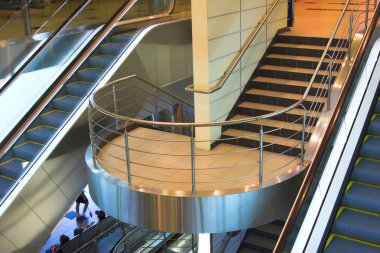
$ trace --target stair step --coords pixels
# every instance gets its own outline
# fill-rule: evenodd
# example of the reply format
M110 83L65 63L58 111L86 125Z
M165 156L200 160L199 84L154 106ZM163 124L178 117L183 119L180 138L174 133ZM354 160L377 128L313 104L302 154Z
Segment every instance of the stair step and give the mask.
M261 252L266 252L271 253L273 250L276 244L276 241L268 238L257 235L248 234L244 241L245 244L249 244L249 246L253 249L259 250Z
M40 116L41 120L41 123L45 125L57 128L59 128L64 121L65 121L69 114L68 112L62 111L53 110L43 114Z
M262 124L265 135L268 134L278 136L286 137L290 137L294 139L301 140L302 136L302 124L285 122L271 119L265 119L259 121L241 124L234 125L230 126L231 128L248 131L253 132L259 132ZM306 126L306 136L305 140L307 141L309 136L312 131L313 131L314 127L310 126ZM235 115L230 119L237 120L245 119L248 117L241 115Z
M118 34L111 36L111 41L114 42L122 43L126 43L130 42L131 38L132 38L132 34L130 33L121 33L123 34Z
M106 69L110 66L110 65L116 58L116 57L109 55L95 55L97 56L93 56L88 59L88 66L93 68Z
M358 209L370 212L379 213L380 215L380 186L379 188L354 182L353 182L349 189L345 194L343 198L343 205L351 208Z
M380 114L380 98L378 98L375 109L375 113Z
M16 181L11 180L11 179L0 176L0 199L6 194L14 183Z
M374 161L362 158L361 158L356 167L354 168L353 173L351 177L352 180L375 185L380 185L380 166L379 162Z
M258 74L261 76L276 78L303 81L307 82L310 81L315 71L314 69L302 68L291 67L271 65L264 65L259 68ZM328 71L324 70L319 70L314 82L323 83L328 83ZM332 72L334 78L337 74L337 72ZM335 80L333 78L332 82Z
M29 163L28 161L20 159L21 158L13 158L9 160L1 163L0 164L0 175L2 175L13 179L17 179L22 173L23 171Z
M380 216L365 213L351 210L344 207L339 216L336 220L333 226L333 232L338 234L360 240L366 242L371 243L380 244L380 230L378 229L380 226Z
M318 65L320 58L319 57L303 56L298 56L282 54L270 54L264 57L264 64L280 66L283 66L299 68L306 68L315 70ZM332 70L337 70L342 63L343 63L343 60L339 59L337 59L332 61ZM324 70L328 68L330 63L330 59L329 58L325 58L321 66L321 69L325 69Z
M380 147L380 135L379 137L375 136L367 136L366 139L362 145L360 151L360 155L364 157L373 159L380 160L380 151L379 153Z
M42 125L38 126L38 127L28 130L27 133L29 139L36 142L45 144L46 143L47 143L51 136L55 133L57 129L55 128L50 127Z
M81 81L91 83L96 83L100 78L103 73L104 73L104 69L94 68L84 68L86 69L82 69L77 72L77 80L73 80L76 81Z
M99 54L106 55L115 56L119 55L121 51L125 48L127 44L123 43L114 42L110 43L106 43L102 44L99 46L97 51L101 53Z
M345 238L335 235L334 236L331 241L327 247L324 251L324 253L342 253L340 252L349 253L378 253L380 250L380 248L349 239L350 238Z
M266 114L274 112L278 112L287 108L282 106L264 104L249 102L242 102L237 106L237 110L238 114L250 116L257 116ZM289 122L293 122L299 120L304 116L304 110L295 108L287 112L274 117L272 119L280 120ZM317 112L310 116L306 115L307 122L314 122L313 125L315 125L317 120L320 116L320 112Z
M16 156L22 159L26 160L31 161L34 159L35 155L39 153L42 149L43 148L43 144L37 143L31 141L27 141L27 142L22 143L12 148Z
M295 55L315 57L321 57L326 47L325 46L313 45L300 44L280 43L275 43L270 49L270 53L280 54ZM334 56L335 59L344 59L345 56L347 52L347 48L343 47L335 48L337 47L331 47L328 51L329 54Z
M298 156L300 153L301 141L293 139L276 136L265 133L263 142L264 150L269 152L280 153L285 155ZM222 138L235 138L233 139L224 141L225 143L242 146L250 148L260 148L260 134L232 128L230 128L223 132Z
M282 226L275 225L275 224L270 223L261 226L250 229L249 228L250 233L256 234L269 238L276 240L278 239L282 231Z
M252 83L253 87L259 89L263 89L281 92L285 92L299 94L304 94L310 82L285 79L258 76L252 79ZM314 83L309 91L309 95L323 94L326 93L327 85L318 83Z
M293 35L294 34L289 35L285 32L276 36L276 42L281 43L300 44L313 45L326 46L329 40L329 38L317 37L308 37ZM343 44L347 42L347 40L343 39L335 38L337 39L333 39L332 44L334 46L338 44Z

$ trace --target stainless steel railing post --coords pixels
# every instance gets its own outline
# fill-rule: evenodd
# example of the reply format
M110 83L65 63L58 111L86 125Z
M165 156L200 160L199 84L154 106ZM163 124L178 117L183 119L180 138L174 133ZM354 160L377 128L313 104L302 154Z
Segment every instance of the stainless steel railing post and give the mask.
M97 168L96 163L96 150L94 136L94 125L91 116L91 107L89 107L89 125L90 139L92 151L92 155L93 163L94 168Z
M353 23L353 12L351 9L350 18L349 27L348 44L348 60L351 61L351 55L352 39Z
M268 46L268 19L266 19L265 24L265 43L267 49ZM268 0L266 0L266 13L268 13Z
M114 113L117 114L118 114L118 110L116 98L116 94L115 85L113 85L112 88L113 97L114 109ZM117 118L115 122L116 128L117 129L119 129L119 123Z
M326 92L328 92L327 96L328 94L327 106L327 110L330 111L331 109L331 95L332 79L332 71L333 63L332 65L333 60L332 56L328 54L325 55L328 57L329 57L329 69L328 86L328 91Z
M192 194L195 194L196 190L195 183L196 178L195 180L195 136L194 138L195 131L194 126L191 126L191 165L192 183Z
M369 10L369 0L366 0L366 10L365 14L366 12L365 19L365 31L367 31L368 25Z
M154 118L156 122L157 121L156 116L157 118L158 110L158 105L157 92L156 94L157 90L158 89L155 89L154 94L154 100L155 110L155 114Z
M304 163L305 144L305 140L306 124L306 109L304 109L303 117L302 130L301 148L301 169Z
M130 186L131 182L131 174L130 161L129 146L129 142L128 133L125 129L124 135L125 143L126 160L127 169L128 183Z
M259 178L259 186L261 187L263 184L263 153L263 142L264 134L263 127L261 124L260 133L260 159Z

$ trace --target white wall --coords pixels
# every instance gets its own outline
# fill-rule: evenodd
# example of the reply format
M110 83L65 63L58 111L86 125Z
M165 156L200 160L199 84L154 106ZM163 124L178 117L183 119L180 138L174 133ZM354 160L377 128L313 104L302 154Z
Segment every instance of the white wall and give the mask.
M193 38L194 86L202 89L214 87L243 44L265 13L272 1L262 0L206 0L192 0ZM221 90L215 92L210 95L198 94L195 95L195 103L196 119L198 122L217 121L221 121L225 120L265 51L278 30L285 27L287 23L287 0L281 0L277 7L273 12L268 20L268 25L264 25L235 69ZM197 130L197 137L205 140L209 139L214 140L220 136L220 128ZM207 145L202 148L207 148Z

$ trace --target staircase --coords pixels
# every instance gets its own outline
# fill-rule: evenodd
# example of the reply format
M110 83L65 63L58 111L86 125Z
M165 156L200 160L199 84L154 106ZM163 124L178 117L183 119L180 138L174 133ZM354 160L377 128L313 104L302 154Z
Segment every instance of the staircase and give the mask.
M229 119L236 120L253 116L257 116L282 110L300 100L306 89L326 46L328 39L318 38L297 37L284 34L276 36L265 54L229 116ZM302 137L303 109L300 107L269 119L248 123L228 126L223 128L222 138L226 143L253 148L259 147L260 138L259 133L262 124L264 133L264 150L296 157L300 155L301 148L300 141ZM325 61L315 80L314 84L304 105L306 109L317 111L307 115L306 124L306 141L308 141L327 100L327 86L319 83L327 84L327 79L324 75L329 63ZM347 50L343 48L335 52L335 62L333 66L333 75L332 82L334 82ZM319 100L315 101L317 96L322 96ZM333 45L340 42L334 40Z
M105 39L99 45L64 85L56 95L23 133L13 145L0 159L0 201L21 175L26 171L28 167L43 151L52 139L63 127L68 119L73 116L76 110L85 100L97 84L113 65L121 54L126 50L136 30L129 30L131 31L113 32Z
M344 252L348 253L355 252L363 252L367 253L374 252L380 252L380 150L380 100L378 100L376 107L362 144L352 173L347 186L332 228L332 230L325 246L324 252L330 253L339 252Z
M254 228L248 229L242 243L239 248L238 253L256 253L260 252L265 253L272 253L281 232L284 225L284 221L278 220L271 223L261 226Z

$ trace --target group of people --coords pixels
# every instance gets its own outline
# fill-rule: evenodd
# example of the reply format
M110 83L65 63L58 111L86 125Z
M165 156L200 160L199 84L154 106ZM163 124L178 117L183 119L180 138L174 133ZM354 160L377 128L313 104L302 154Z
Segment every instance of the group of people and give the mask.
M76 208L77 220L86 219L85 214L88 208L89 201L84 192L83 190L76 200ZM70 239L68 235L62 234L60 237L59 244L56 244L50 247L51 248L46 251L46 253L59 253L63 252L62 248L64 244L71 240ZM94 211L97 216L99 222L104 219L106 218L105 212L101 210ZM75 229L74 230L74 237L83 233L88 226L82 227L84 226L81 226ZM84 205L83 211L82 216L79 211L80 207L80 204L84 204ZM92 218L92 214L90 210L90 215Z

